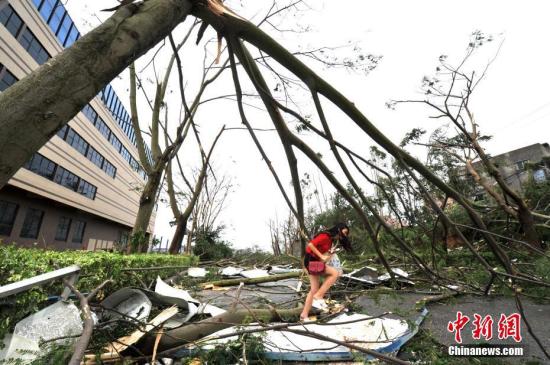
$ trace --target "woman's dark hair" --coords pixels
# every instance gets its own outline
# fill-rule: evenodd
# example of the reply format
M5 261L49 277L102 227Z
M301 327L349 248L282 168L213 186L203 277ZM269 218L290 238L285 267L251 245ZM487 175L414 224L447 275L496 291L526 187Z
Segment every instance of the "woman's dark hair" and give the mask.
M350 231L350 230L348 226L344 223L337 223L336 225L322 232L328 233L331 237L339 236L339 242L346 251L350 252L352 251L351 242L348 237L341 234L342 230L347 229L348 231L348 236Z

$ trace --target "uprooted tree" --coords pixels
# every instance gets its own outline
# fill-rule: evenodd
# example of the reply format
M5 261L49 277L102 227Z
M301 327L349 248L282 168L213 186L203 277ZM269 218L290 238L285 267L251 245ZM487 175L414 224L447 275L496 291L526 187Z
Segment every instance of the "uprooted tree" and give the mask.
M304 220L304 207L297 162L297 151L312 162L355 211L377 253L379 260L394 279L394 274L379 242L378 228L390 235L393 244L409 257L416 266L431 282L449 284L456 281L431 268L416 252L409 239L398 234L380 213L379 209L366 195L357 176L346 164L346 158L368 164L361 156L335 139L324 106L330 103L342 112L386 153L392 156L411 186L419 192L434 215L459 237L490 276L484 288L471 288L487 293L496 280L512 289L519 303L520 291L518 286L524 282L546 286L550 284L519 269L510 259L506 248L488 227L482 216L467 196L463 195L417 159L383 135L355 105L283 46L253 24L227 8L218 0L150 0L121 6L111 18L79 40L72 46L0 95L0 120L2 153L0 157L0 186L4 185L18 169L112 79L158 42L169 36L174 27L191 16L202 21L201 34L206 26L212 26L227 45L239 113L252 138L277 181L278 186L302 230L302 250L307 236ZM244 105L240 69L244 72L262 103L279 137L287 159L292 179L294 198L292 202L270 163L247 117ZM252 52L258 51L291 74L309 94L315 111L315 121L320 123L320 128L315 127L312 121L275 98ZM449 217L438 202L439 195L453 200L465 213L486 244L498 266L493 265L477 251L472 242L464 235L460 226ZM345 176L347 184L338 179L322 157L287 126L286 115L305 125L326 141L341 173ZM526 244L536 254L545 254L539 248ZM363 169L354 162L354 166L360 173ZM519 215L520 202L516 201ZM185 114L191 118L190 109Z

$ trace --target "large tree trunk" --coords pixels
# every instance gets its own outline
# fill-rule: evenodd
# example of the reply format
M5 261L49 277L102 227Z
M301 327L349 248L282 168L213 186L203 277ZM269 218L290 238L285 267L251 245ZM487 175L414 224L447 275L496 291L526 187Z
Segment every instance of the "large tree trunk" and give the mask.
M182 246L183 240L187 230L187 220L181 214L177 219L177 223L176 230L173 236L169 249L169 254L178 254Z
M142 232L145 237L147 234L147 229L149 225L150 219L155 206L157 197L161 182L161 178L163 169L156 169L153 173L148 175L148 179L142 192L139 203L139 207L132 232L132 236L141 234ZM138 251L143 249L144 244L142 241L139 246ZM136 249L135 247L130 249Z
M123 71L126 67L169 34L171 30L183 21L192 8L192 3L188 0L149 0L138 4L132 4L122 7L110 18L51 60L0 94L0 149L0 188L4 186L20 167L60 129L84 107L102 88Z
M166 331L160 340L157 350L159 352L187 343L193 342L225 328L231 327L237 324L242 323L246 320L252 318L256 321L261 321L265 323L276 321L296 321L303 308L299 307L294 309L279 310L271 309L247 309L228 311L222 314L199 322L191 323L187 325ZM143 353L148 354L152 353L156 336L152 335L147 337L143 345L140 347Z

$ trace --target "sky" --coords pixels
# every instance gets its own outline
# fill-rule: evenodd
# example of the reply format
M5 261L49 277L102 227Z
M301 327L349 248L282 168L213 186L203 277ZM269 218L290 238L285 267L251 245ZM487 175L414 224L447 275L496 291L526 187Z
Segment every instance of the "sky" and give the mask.
M347 97L384 133L397 144L408 131L415 127L433 130L441 125L441 121L430 119L426 108L410 105L401 105L395 110L389 110L385 103L391 100L423 98L419 87L423 77L434 73L440 55L447 55L450 63L456 63L464 56L470 35L475 29L495 36L495 41L483 49L478 57L472 61L472 67L480 70L496 56L472 100L472 109L483 133L494 136L485 146L488 153L497 154L535 143L550 142L550 96L547 91L550 80L550 51L546 43L550 28L547 16L550 12L550 3L546 1L452 1L446 0L428 1L393 0L379 1L356 0L322 1L307 1L308 6L285 13L273 21L278 29L301 29L300 32L280 32L269 26L261 27L291 51L315 49L321 47L339 47L326 53L342 59L355 57L358 53L382 56L378 66L368 73L326 67L309 59L303 59L306 63ZM233 188L219 222L227 225L223 237L239 249L257 245L265 249L270 247L269 220L283 220L289 213L271 175L245 130L234 129L225 132L213 156L216 174L232 177ZM241 126L235 102L223 100L207 104L197 115L202 140L207 149L222 125L237 128ZM192 97L201 74L204 48L209 62L215 57L215 43L187 44L182 57L187 94ZM343 115L325 101L326 112L336 137L365 155L373 142L363 134ZM96 0L92 2L69 0L66 7L83 34L110 15L98 10L116 5L114 0ZM287 191L291 194L290 177L282 148L273 131L258 132L269 157L278 171ZM227 4L244 17L256 22L266 13L273 1L227 0ZM156 220L155 234L167 239L173 234L168 222L173 219L170 209L160 202ZM199 163L196 145L190 143L183 146L180 156L187 171L195 170ZM332 191L311 165L299 157L300 174L308 173L327 196ZM230 74L221 77L205 95L209 97L232 92ZM246 111L252 124L258 128L272 128L266 114L250 106ZM126 72L112 82L123 102L128 106L128 76ZM167 98L172 120L177 118L177 84L173 83ZM312 112L307 93L294 89L299 109L305 113ZM155 60L155 68L159 74L170 54L164 46ZM151 65L141 74L147 89L153 85L154 71ZM320 153L328 155L328 146L306 136L306 140ZM138 70L146 66L157 48L138 60ZM174 32L176 40L182 38L188 21ZM140 102L140 111L148 113L143 97ZM276 89L276 79L267 78L271 88ZM216 36L212 31L207 31L205 39ZM245 92L251 85L243 81ZM310 200L309 204L313 209L318 205Z

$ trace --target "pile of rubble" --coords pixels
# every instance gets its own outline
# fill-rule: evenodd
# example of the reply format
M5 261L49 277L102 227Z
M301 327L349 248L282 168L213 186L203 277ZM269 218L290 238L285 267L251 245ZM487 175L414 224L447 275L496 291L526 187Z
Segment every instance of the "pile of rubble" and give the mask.
M413 322L382 316L375 317L349 311L344 304L331 301L330 312L317 314L311 321L300 323L298 318L307 288L303 285L307 278L301 270L288 265L263 268L226 267L219 269L219 274L225 279L202 284L202 290L192 293L180 287L170 285L158 277L153 290L141 288L121 288L92 307L94 328L114 328L122 323L133 325L134 331L113 341L104 347L100 355L86 353L81 364L115 363L122 360L139 359L153 363L162 358L163 364L195 355L199 350L212 348L236 339L243 334L262 337L265 358L286 361L342 361L355 359L360 352L367 358L384 358L395 354L403 344L415 335L428 310L423 309ZM64 345L71 345L84 329L79 308L69 300L61 300L20 321L15 327L15 331L4 339L5 348L0 351L0 360L15 359L25 362L44 352L44 343ZM388 280L384 275L377 275L374 269L367 267L344 275L343 283L347 280L368 285L377 285ZM204 267L188 268L186 275L194 278L205 278L208 272ZM405 283L412 284L406 272L395 268L395 275Z

